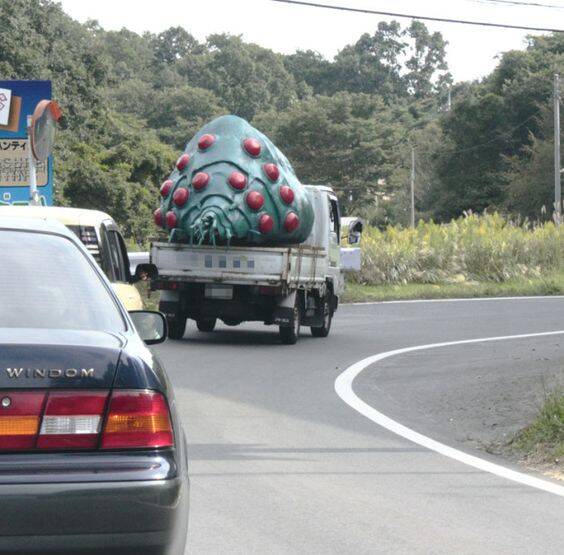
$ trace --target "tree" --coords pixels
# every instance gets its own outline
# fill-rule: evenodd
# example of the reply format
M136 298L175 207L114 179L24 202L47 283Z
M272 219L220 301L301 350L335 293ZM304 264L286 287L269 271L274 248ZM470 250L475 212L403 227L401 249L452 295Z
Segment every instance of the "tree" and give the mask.
M447 43L439 32L431 34L424 23L414 20L408 29L404 30L404 35L410 38L410 57L404 64L409 71L404 77L409 93L418 99L427 97L436 92L440 93L452 83L452 76L447 72L448 67L446 61L446 47ZM432 81L436 76L436 82Z
M144 110L148 125L155 130L162 141L179 149L183 149L187 141L207 122L227 112L213 92L205 89L187 86L172 88L166 88L153 95Z
M551 104L553 72L564 72L564 37L553 35L548 37L530 38L527 51L511 51L504 54L495 70L482 83L474 83L456 98L452 111L441 119L441 124L445 142L433 155L439 178L424 201L435 217L445 219L457 216L469 209L480 211L487 208L518 210L521 215L538 214L540 199L546 199L545 193L534 199L525 193L525 183L531 183L533 169L546 157L547 147L543 145L543 141L551 141L551 131L540 116ZM535 205L527 206L526 198Z
M519 153L507 159L508 167L506 178L507 185L505 209L513 213L518 213L532 220L546 220L551 219L553 211L554 195L554 145L551 136L553 132L552 110L544 109L538 119L541 131L538 137L531 133L529 143L523 147Z
M380 98L362 94L339 93L331 97L317 97L297 102L282 112L268 111L258 114L253 121L254 125L268 135L292 162L295 170L302 183L329 184L335 188L346 208L375 202L378 194L392 191L399 185L395 180L394 168L397 163L397 150L393 147L400 137L401 129L394 121L393 114Z
M398 22L394 21L390 23L380 22L374 35L363 34L357 42L342 49L336 56L333 69L335 76L332 93L341 90L357 93L378 94L389 102L395 99L406 95L406 90L400 74L401 68L400 59L408 44L402 38L401 28Z
M331 82L334 77L332 74L332 64L320 54L311 50L303 51L299 50L294 54L289 55L284 58L284 64L286 68L293 76L298 86L298 91L300 98L307 96L311 93L327 95L332 87Z
M178 63L178 72L192 85L210 90L216 95L229 112L249 120L259 111L272 106L278 109L282 109L289 105L297 97L295 80L285 69L282 56L253 44L245 44L240 37L221 34L208 37L205 53L189 57Z
M178 26L167 29L151 39L149 44L154 52L155 59L159 62L167 64L172 64L190 54L202 53L203 49L196 39L183 28Z

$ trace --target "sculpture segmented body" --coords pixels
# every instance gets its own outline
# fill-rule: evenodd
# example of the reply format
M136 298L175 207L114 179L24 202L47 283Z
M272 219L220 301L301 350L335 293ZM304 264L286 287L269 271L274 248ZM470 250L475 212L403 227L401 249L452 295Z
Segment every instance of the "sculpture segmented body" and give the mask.
M306 240L313 226L314 214L307 190L300 183L287 159L267 137L241 118L234 116L221 116L203 127L188 143L184 152L177 161L175 169L161 187L161 205L154 215L157 226L169 230L171 242L187 242L199 244L263 244L300 243Z

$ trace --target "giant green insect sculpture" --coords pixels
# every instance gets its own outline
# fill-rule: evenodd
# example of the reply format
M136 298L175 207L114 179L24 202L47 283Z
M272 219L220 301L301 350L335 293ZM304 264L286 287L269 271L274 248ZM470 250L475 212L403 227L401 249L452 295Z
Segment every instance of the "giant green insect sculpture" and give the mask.
M300 243L306 240L312 228L314 215L308 192L298 180L288 160L266 136L239 117L230 115L220 117L207 124L189 141L184 152L176 162L176 167L168 179L161 186L161 207L154 212L155 223L170 232L170 241L200 244L226 245Z

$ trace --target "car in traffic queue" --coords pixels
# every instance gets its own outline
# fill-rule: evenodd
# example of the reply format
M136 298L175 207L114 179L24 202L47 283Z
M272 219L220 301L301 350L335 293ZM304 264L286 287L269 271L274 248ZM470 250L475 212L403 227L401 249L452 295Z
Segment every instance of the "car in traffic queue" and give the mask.
M80 208L35 206L26 205L18 206L0 206L0 216L12 216L20 218L43 219L53 219L63 224L72 231L83 243L101 267L127 310L140 310L144 308L142 298L134 283L134 276L131 275L129 257L125 242L116 223L110 215L100 211Z
M159 360L147 347L165 340L168 326L162 313L146 311L126 311L103 272L74 233L56 221L0 216L0 265L3 271L0 301L0 503L3 511L0 521L0 553L27 553L182 554L185 546L189 501L189 486L186 443L169 380Z

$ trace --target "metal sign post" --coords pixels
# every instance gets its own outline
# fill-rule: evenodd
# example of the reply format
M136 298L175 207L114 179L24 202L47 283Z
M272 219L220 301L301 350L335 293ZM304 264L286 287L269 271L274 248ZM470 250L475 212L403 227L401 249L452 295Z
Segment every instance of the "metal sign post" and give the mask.
M27 134L28 138L27 149L29 173L29 204L33 206L38 206L41 204L39 198L37 187L37 178L35 158L34 157L31 146L31 140L33 120L32 115L27 115Z

